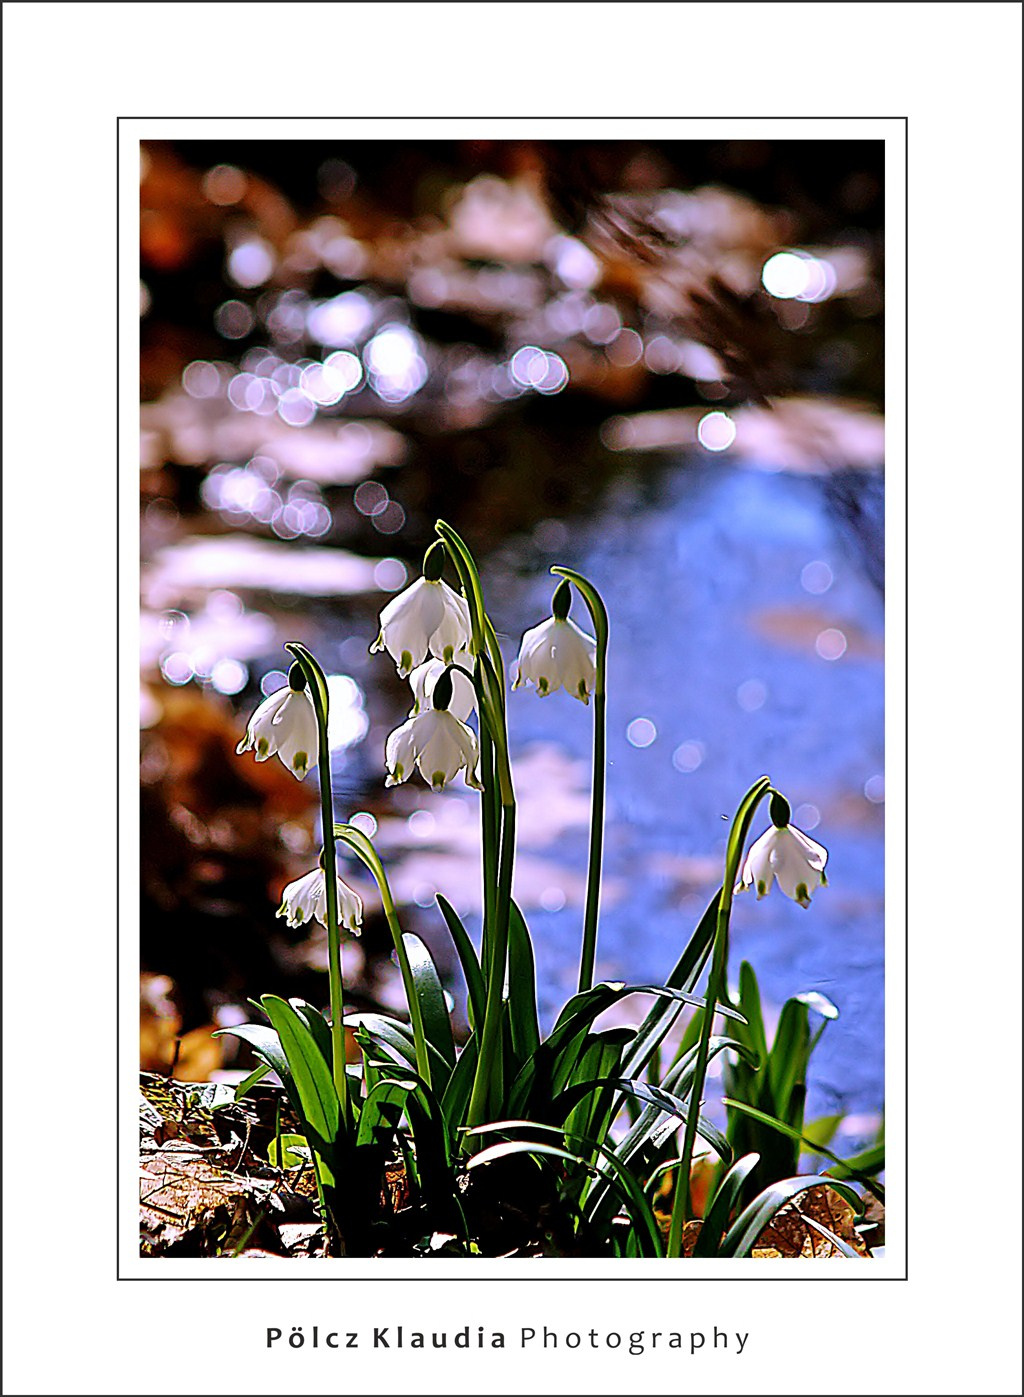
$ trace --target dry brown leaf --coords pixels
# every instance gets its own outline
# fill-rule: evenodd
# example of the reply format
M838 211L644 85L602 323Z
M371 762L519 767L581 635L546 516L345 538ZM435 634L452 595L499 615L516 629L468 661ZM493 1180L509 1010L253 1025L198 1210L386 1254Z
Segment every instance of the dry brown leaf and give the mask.
M843 1256L839 1248L812 1225L817 1223L853 1248L859 1256L868 1257L870 1253L854 1227L854 1213L850 1204L831 1188L820 1185L809 1189L779 1210L757 1240L752 1255L756 1258L782 1257L823 1259Z

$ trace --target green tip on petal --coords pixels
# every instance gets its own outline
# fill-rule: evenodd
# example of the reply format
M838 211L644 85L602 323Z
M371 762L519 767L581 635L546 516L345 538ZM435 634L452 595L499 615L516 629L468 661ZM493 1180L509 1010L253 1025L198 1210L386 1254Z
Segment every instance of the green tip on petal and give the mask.
M537 682L537 687L538 691L542 696L548 693L549 684L546 677L541 676Z
M759 899L765 896L767 892L767 886L765 880L759 879L757 882L757 895Z
M796 899L802 907L807 908L810 904L810 899L806 883L801 882L797 884L795 892Z
M436 793L444 789L445 782L445 776L443 772L434 772L431 782L432 788Z
M408 650L403 650L401 653L399 668L400 672L403 676L407 675L413 667L411 652Z
M257 741L256 746L257 753L261 757L267 756L269 752L269 742L267 738L261 736Z

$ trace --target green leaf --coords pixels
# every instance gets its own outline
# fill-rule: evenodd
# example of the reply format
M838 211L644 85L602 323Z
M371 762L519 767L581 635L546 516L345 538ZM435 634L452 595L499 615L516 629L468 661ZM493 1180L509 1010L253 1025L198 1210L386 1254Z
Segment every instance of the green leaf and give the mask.
M718 902L721 894L720 888L709 904L681 956L665 982L668 987L693 991L711 950L717 923ZM633 1078L638 1076L675 1022L682 1008L676 1003L659 999L653 1006L640 1026L633 1044L623 1059L622 1067L623 1075Z
M466 980L468 997L468 1019L471 1027L482 1028L486 1004L486 989L478 958L470 938L458 916L446 898L438 893L436 900L450 932Z
M293 999L289 1002L310 1030L329 1068L333 1062L333 1048L330 1027L323 1013L301 999Z
M266 1063L262 1063L240 1082L236 1086L234 1090L234 1098L236 1102L241 1101L251 1088L268 1075L271 1069Z
M433 1215L436 1225L466 1238L467 1228L458 1198L456 1183L452 1170L448 1137L441 1111L433 1092L421 1078L410 1072L402 1078L379 1083L364 1101L361 1115L358 1143L384 1145L397 1127L404 1109L413 1136L415 1165L426 1205Z
M270 1070L275 1071L282 1081L290 1080L291 1076L287 1058L282 1048L278 1034L274 1029L262 1024L244 1024L214 1031L213 1037L228 1035L238 1037L249 1044Z
M608 1181L621 1196L633 1222L641 1255L663 1257L663 1246L657 1220L638 1182L600 1142L588 1140L586 1144L600 1153L609 1170ZM599 1167L563 1148L542 1142L513 1140L487 1147L468 1161L467 1170L511 1155L527 1153L560 1158L577 1165L591 1173L599 1172ZM562 1133L553 1127L545 1127L535 1122L514 1120L493 1123L479 1128L474 1133L519 1129L546 1130L552 1133Z
M733 1111L740 1111L792 1140L797 1140L816 1154L823 1154L826 1159L834 1162L835 1168L828 1171L836 1179L854 1179L884 1203L886 1192L878 1180L872 1177L872 1166L878 1169L883 1168L886 1158L884 1147L874 1146L860 1154L846 1160L826 1146L808 1139L806 1135L763 1111L757 1111L756 1106L748 1106L745 1101L735 1101L725 1096L725 1105Z
M704 1006L704 999L679 989L656 985L629 985L619 982L605 982L571 998L564 1007L552 1032L523 1067L515 1081L508 1098L510 1109L523 1115L547 1117L543 1107L566 1085L576 1063L586 1029L600 1013L621 999L637 993L651 994L671 1001L698 1006ZM728 1006L720 1006L719 1011L727 1017L741 1020L742 1016Z
M751 965L743 960L740 970L738 1007L747 1019L747 1032L738 1032L738 1036L751 1045L757 1053L760 1062L766 1062L768 1055L768 1047L763 1018L760 993L756 975Z
M783 1006L767 1065L772 1097L777 1115L784 1117L788 1116L789 1101L796 1084L806 1081L809 1052L809 1011L807 1005L790 998Z
M443 1080L447 1080L455 1063L456 1055L448 1009L440 979L427 947L419 937L412 933L404 933L402 937L411 970L415 991L421 1010L425 1036L429 1044L435 1048L447 1067Z
M330 1071L308 1025L286 1001L274 995L263 995L260 1000L278 1035L292 1076L304 1119L324 1142L331 1145L337 1137L340 1120L340 1106Z
M271 1164L282 1169L289 1169L310 1162L312 1153L305 1137L298 1134L289 1133L271 1138L268 1150L268 1156ZM281 1157L280 1164L278 1158L279 1152Z
M449 1132L453 1135L464 1121L471 1095L478 1057L479 1047L479 1036L475 1032L464 1046L442 1096L441 1107Z
M407 1067L415 1071L417 1067L415 1042L412 1030L407 1024L386 1016L369 1013L356 1013L345 1016L345 1025L353 1029L358 1045L365 1050L368 1046L382 1049L387 1057L404 1071ZM427 1041L427 1050L432 1066L442 1080L447 1078L450 1068L435 1047Z
M524 917L513 900L509 909L508 947L509 963L509 1008L512 1045L517 1064L526 1060L538 1049L540 1038L537 1004L535 964L531 938Z
M694 1257L710 1257L715 1256L732 1213L738 1203L745 1181L760 1159L756 1153L751 1153L736 1161L725 1174L706 1213L693 1253Z
M884 1199L884 1195L879 1184L871 1177L885 1169L885 1141L870 1146L862 1152L842 1160L838 1160L834 1168L829 1170L829 1174L841 1179L849 1176L867 1185L880 1199ZM824 1153L820 1146L815 1146L816 1152Z
M862 1205L859 1196L847 1185L824 1176L809 1175L795 1177L777 1182L761 1192L744 1210L729 1229L716 1254L721 1257L747 1257L760 1235L781 1207L814 1186L829 1186L847 1200L856 1211L860 1211Z

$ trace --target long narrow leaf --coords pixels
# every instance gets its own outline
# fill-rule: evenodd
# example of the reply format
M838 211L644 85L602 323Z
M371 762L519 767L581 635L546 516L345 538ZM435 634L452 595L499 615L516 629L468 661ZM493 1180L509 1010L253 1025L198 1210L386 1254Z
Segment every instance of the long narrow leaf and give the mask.
M446 898L438 892L436 900L450 932L466 980L468 996L468 1019L471 1027L482 1028L486 1004L486 988L479 962L471 940L458 916Z
M667 987L693 991L711 950L717 921L719 890L709 904L683 952L666 981ZM678 1005L659 999L651 1009L640 1026L633 1044L622 1063L623 1075L633 1079L642 1071L651 1055L663 1040L677 1019L680 1009Z
M744 1210L729 1229L716 1254L721 1257L741 1257L749 1255L758 1238L775 1215L787 1203L814 1186L829 1186L843 1197L858 1211L861 1207L861 1199L849 1186L824 1176L806 1175L779 1181L760 1193Z
M337 1138L340 1120L340 1106L331 1073L307 1024L285 1000L273 995L263 995L262 1004L279 1036L302 1108L304 1118L324 1142L331 1144Z
M539 1048L540 1034L537 1007L535 964L532 943L527 925L519 908L513 900L509 910L508 950L509 960L509 1006L512 1049L518 1064L526 1060Z
M711 1257L715 1255L741 1194L744 1183L760 1158L755 1152L735 1161L725 1174L707 1210L692 1255L696 1257Z
M884 1203L884 1188L869 1174L858 1168L853 1160L845 1160L825 1146L810 1139L798 1130L770 1115L746 1104L729 1098L724 1098L725 1107L741 1112L780 1133L803 1144L811 1152L829 1159L838 1167L834 1178L851 1177L875 1194Z
M656 1218L636 1179L615 1160L614 1156L597 1142L588 1141L587 1144L599 1150L610 1170L612 1185L621 1195L634 1225L642 1255L663 1257L663 1245ZM512 1140L488 1147L468 1161L467 1168L471 1169L501 1158L524 1153L545 1155L564 1159L591 1172L596 1168L579 1156L563 1148L537 1141ZM504 1121L481 1127L480 1131L508 1130L513 1128L546 1129L532 1121Z
M428 1043L435 1048L449 1068L444 1081L454 1066L456 1055L449 1013L443 989L434 963L426 946L419 937L411 933L403 933L403 939L411 970L416 994L421 1008L424 1030Z

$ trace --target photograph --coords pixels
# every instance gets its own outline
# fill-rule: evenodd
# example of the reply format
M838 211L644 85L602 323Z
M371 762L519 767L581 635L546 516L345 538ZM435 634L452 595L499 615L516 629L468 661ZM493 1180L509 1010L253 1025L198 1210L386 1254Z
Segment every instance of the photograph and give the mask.
M411 1260L422 1278L499 1259L540 1261L531 1278L574 1264L834 1261L865 1276L886 1257L885 244L886 140L853 138L823 120L814 138L651 135L644 124L520 137L357 132L189 134L188 122L139 142L139 934L128 920L121 954L139 965L139 1256L154 1279L180 1260L287 1261L299 1277Z

